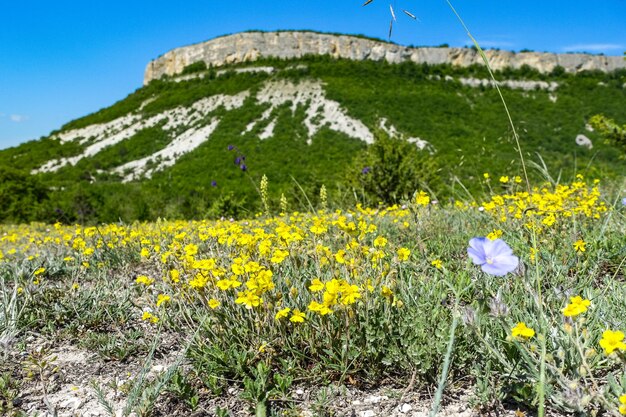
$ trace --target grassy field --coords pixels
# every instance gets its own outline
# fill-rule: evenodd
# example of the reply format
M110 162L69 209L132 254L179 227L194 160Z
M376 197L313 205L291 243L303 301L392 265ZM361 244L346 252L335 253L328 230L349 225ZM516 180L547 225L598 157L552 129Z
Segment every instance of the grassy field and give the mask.
M301 387L347 386L365 389L383 386L414 392L435 390L431 405L435 411L444 395L463 387L472 389L468 404L475 410L493 410L505 403L566 413L626 415L626 321L626 206L623 184L605 185L579 174L568 183L545 183L528 190L520 178L477 174L484 196L466 201L435 201L422 191L400 206L330 211L323 195L317 208L306 213L262 213L250 220L185 221L103 225L96 227L53 225L1 226L0 381L0 413L7 416L68 412L68 398L93 396L104 415L249 415L345 415L320 397L307 402L297 397ZM72 354L75 372L64 371ZM226 395L237 398L234 403L219 403ZM513 254L493 250L510 246ZM268 202L261 186L262 207ZM484 262L476 264L476 249Z

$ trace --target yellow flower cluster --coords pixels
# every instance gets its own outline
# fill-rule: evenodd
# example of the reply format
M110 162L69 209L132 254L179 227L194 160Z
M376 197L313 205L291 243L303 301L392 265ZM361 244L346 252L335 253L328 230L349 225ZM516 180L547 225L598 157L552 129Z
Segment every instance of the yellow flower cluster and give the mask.
M390 272L411 257L411 249L390 242L387 237L379 233L377 223L394 222L400 229L407 228L412 218L410 209L397 206L381 209L369 209L358 206L354 210L305 214L296 212L277 218L262 218L246 221L185 221L104 225L97 227L65 226L57 224L50 228L42 226L5 226L0 240L1 262L25 256L34 259L40 252L57 253L69 269L79 271L93 267L103 267L103 254L118 250L139 260L138 274L130 278L153 304L138 315L144 320L155 323L159 320L156 311L163 312L168 304L201 300L210 310L242 307L277 319L288 318L291 323L304 323L307 315L323 316L348 309L363 301L365 291L377 294L384 300L398 305L390 290L394 285ZM312 271L297 266L315 264L319 278L312 279L307 275ZM47 270L38 260L38 267L33 268L33 277L42 277Z
M528 228L535 229L539 231L550 228L561 219L579 215L589 218L599 219L602 213L608 210L606 204L600 200L600 192L596 180L592 186L588 186L581 175L577 175L577 180L568 185L558 184L554 186L548 185L532 188L531 192L521 190L501 195L495 195L482 205L485 211L495 216L502 222L509 220L523 220Z
M321 315L329 314L333 312L332 308L338 305L347 306L356 303L357 300L361 298L359 287L356 285L348 283L346 280L333 278L333 279L325 283L318 279L313 280L309 289L313 292L319 292L323 291L321 302L313 301L309 304L308 309Z

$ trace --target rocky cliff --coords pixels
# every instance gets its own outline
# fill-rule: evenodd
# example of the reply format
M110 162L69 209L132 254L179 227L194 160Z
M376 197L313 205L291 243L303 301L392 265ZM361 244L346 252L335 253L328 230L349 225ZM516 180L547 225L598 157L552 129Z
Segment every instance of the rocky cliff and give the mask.
M144 85L165 75L174 75L182 72L186 66L201 61L216 67L228 64L252 61L264 57L296 58L311 54L324 55L354 60L385 60L391 63L410 61L417 63L439 64L446 63L459 66L466 66L483 63L480 55L474 50L469 48L409 47L359 37L344 35L335 35L311 32L288 31L284 32L247 32L221 37L201 43L174 49L150 62L145 70ZM584 70L599 70L607 72L626 67L626 61L621 57L584 54L561 54L532 52L516 53L507 51L489 50L486 53L493 68L500 69L508 67L519 68L524 65L528 65L542 72L549 72L559 65L569 72L576 72Z

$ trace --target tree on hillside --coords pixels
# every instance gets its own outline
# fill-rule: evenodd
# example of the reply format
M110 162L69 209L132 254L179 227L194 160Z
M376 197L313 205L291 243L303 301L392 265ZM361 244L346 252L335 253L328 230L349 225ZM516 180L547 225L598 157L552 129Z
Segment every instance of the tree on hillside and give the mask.
M589 122L592 127L597 130L614 145L621 148L624 152L624 156L626 156L626 125L621 126L615 121L601 114L592 117Z
M0 166L0 221L12 223L26 222L43 219L43 215L46 210L45 203L48 199L48 192L46 188L37 177L31 175L27 172L18 170L5 166Z
M421 150L414 144L400 137L392 137L383 131L379 130L375 132L375 141L355 157L355 161L348 175L348 181L358 189L362 189L365 195L374 203L382 202L386 204L393 204L410 197L419 189L439 189L442 182L440 178L441 171L436 162L435 158L426 150Z

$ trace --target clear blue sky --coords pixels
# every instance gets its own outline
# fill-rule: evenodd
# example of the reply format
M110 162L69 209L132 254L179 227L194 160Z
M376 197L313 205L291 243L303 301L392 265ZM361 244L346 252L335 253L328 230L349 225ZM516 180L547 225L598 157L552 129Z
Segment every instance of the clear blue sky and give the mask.
M173 48L244 30L306 29L367 35L386 39L390 19L389 4L393 4L398 14L392 41L406 45L436 45L447 43L453 46L468 45L468 39L444 0L414 1L376 0L366 7L360 7L364 0L271 0L131 1L108 0L102 1L4 1L0 7L0 149L46 135L66 122L112 104L141 86L145 65L152 59ZM452 0L454 5L483 46L514 50L527 49L553 52L584 51L620 56L626 50L626 0L569 1L533 0L518 1L502 0ZM416 22L401 13L406 8L420 19Z

